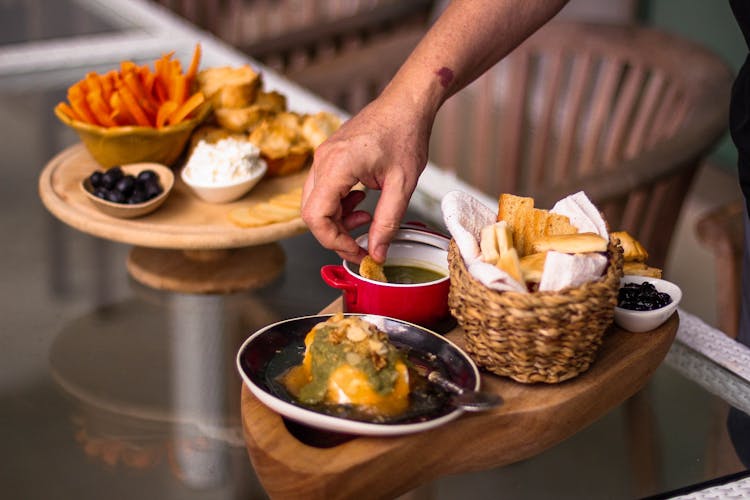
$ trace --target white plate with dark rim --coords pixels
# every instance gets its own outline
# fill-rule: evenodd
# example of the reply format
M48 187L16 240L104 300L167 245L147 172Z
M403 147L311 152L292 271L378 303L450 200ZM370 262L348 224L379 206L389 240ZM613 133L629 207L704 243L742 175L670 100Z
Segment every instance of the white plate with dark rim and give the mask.
M448 394L436 392L432 393L418 404L412 402L409 409L405 414L387 421L368 421L356 419L344 414L332 414L330 406L326 408L306 406L286 391L279 378L290 368L301 363L304 352L304 338L314 325L328 319L332 315L316 315L289 319L269 325L257 331L247 339L239 349L236 360L239 372L249 390L264 404L284 417L310 427L340 433L373 436L392 436L420 432L440 426L458 418L465 411L450 404ZM360 316L388 334L390 341L405 353L411 364L420 365L420 371L439 370L446 378L464 389L479 390L480 376L477 367L468 355L456 345L438 334L419 326L388 317L373 315L347 314L347 316Z

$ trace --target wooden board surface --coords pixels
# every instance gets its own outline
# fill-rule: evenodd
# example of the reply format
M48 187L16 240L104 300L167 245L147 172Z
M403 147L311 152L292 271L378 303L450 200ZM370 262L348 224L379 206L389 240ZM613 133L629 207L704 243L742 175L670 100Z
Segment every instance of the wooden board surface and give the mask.
M676 334L679 321L676 313L663 325L650 333L630 333L613 326L608 332L595 362L588 371L569 381L551 385L528 385L482 372L482 388L502 395L506 404L491 412L464 415L444 426L425 432L392 438L356 437L330 447L311 446L313 438L320 440L320 432L310 431L310 440L298 432L293 435L280 416L262 404L243 385L241 401L244 434L251 460L264 487L272 498L357 498L365 494L373 498L395 497L433 479L448 474L487 469L505 465L536 455L578 432L641 389L664 358ZM445 335L459 346L464 346L460 327ZM322 313L340 310L340 301L336 301Z
M98 210L85 196L80 187L82 179L100 167L81 143L66 149L53 158L45 167L39 178L39 194L44 204L51 213L70 226L98 237L145 247L171 249L218 249L246 247L269 243L304 232L308 229L300 217L290 221L257 228L240 228L230 222L227 215L234 208L269 199L273 195L289 191L302 186L308 170L287 176L263 180L247 195L241 199L227 204L210 204L198 199L180 179L179 170L175 171L175 185L167 200L157 211L137 219L120 219L108 216Z

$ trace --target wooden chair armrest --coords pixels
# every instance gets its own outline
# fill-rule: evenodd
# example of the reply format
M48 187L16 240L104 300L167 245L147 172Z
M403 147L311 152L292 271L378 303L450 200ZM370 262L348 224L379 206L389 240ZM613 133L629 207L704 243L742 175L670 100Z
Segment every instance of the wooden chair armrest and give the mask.
M700 242L713 252L716 275L716 301L717 327L734 339L738 333L739 319L742 256L744 243L744 218L743 200L737 200L712 210L700 218L696 224L696 234Z

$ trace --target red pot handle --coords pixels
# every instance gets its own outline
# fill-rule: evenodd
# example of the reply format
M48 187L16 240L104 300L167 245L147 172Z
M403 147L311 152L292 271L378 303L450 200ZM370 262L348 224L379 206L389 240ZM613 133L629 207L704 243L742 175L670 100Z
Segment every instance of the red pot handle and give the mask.
M330 286L334 288L340 289L349 294L352 303L356 303L356 292L357 288L356 284L342 265L326 265L321 268L320 274L323 280Z

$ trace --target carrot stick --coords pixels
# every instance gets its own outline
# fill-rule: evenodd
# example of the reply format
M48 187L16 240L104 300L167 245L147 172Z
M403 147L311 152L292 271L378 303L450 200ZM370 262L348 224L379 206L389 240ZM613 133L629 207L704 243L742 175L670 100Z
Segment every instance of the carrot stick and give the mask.
M152 97L154 90L154 84L156 77L155 73L151 72L147 66L142 66L140 69L139 74L141 81L142 86L145 90L146 94Z
M141 126L148 127L152 126L152 124L143 110L139 105L135 97L127 87L128 86L123 86L118 92L127 109L135 120L136 124Z
M196 92L191 96L173 113L169 116L168 123L172 125L180 122L186 118L206 100L202 92Z
M160 128L166 126L170 115L176 111L179 106L176 102L172 101L164 101L160 106L157 113L155 121L155 127Z
M85 90L85 82L82 80L70 86L67 91L67 96L69 101L73 98L80 98L84 96L86 91Z
M154 82L154 94L156 97L157 101L161 103L165 102L169 100L169 94L166 88L164 81L157 77Z
M78 121L84 121L81 116L78 115L75 111L68 103L64 102L60 102L54 107L63 113L73 120Z
M135 71L137 68L136 64L132 61L122 61L120 64L120 73L124 75L128 73L128 72Z
M86 102L84 95L80 94L81 95L76 95L69 99L70 104L77 114L82 117L84 122L96 125L100 125Z
M109 104L112 111L110 115L113 120L119 125L131 125L135 124L135 120L128 111L126 106L118 92L114 92L110 99Z
M110 115L110 110L107 104L102 97L101 92L88 92L86 100L92 112L100 124L107 127L118 126L114 119Z
M151 101L151 98L143 87L139 77L135 72L131 72L124 75L123 80L124 84L135 98L139 106L146 114L149 118L149 122L156 115L157 109L157 105Z
M102 92L102 85L100 80L99 75L93 72L90 72L85 75L86 89L87 93L92 92Z
M191 84L197 73L202 52L200 43L197 43L195 47L193 55L189 66L185 74L188 84Z
M110 71L103 76L100 80L102 89L102 97L108 102L115 87L115 75L118 74L114 71Z
M187 84L185 76L181 74L174 74L171 79L171 86L169 94L170 100L174 101L180 105L184 103L186 98L187 92Z

